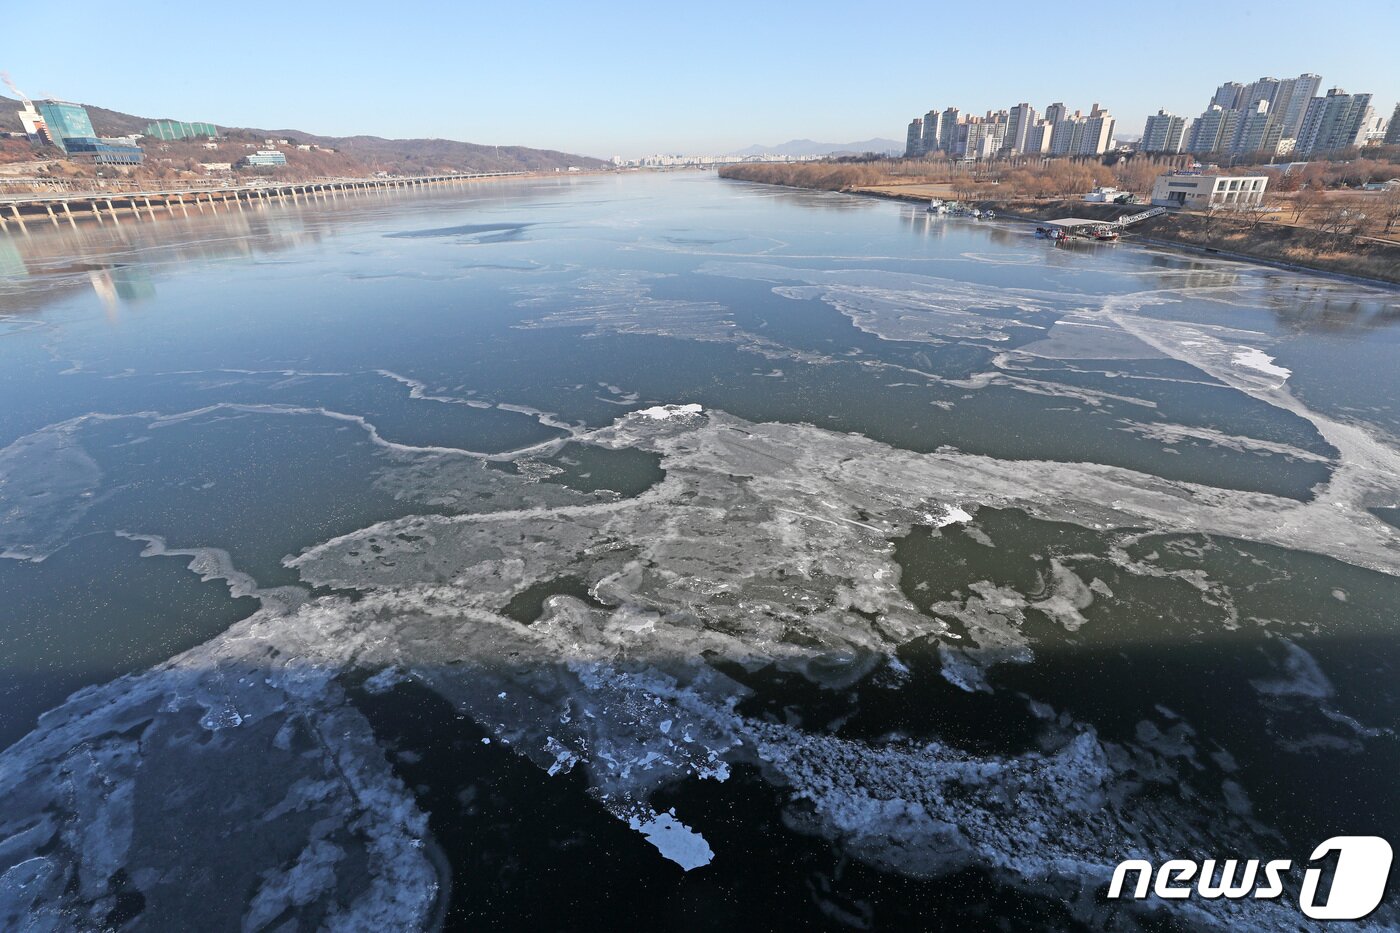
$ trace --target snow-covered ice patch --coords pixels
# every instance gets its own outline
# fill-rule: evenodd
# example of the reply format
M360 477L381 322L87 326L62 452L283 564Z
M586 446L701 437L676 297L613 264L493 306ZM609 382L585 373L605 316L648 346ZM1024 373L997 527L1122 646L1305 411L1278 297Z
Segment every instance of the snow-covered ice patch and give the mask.
M1274 358L1259 350L1251 347L1241 347L1232 355L1232 361L1235 365L1247 368L1279 378L1280 385L1292 375L1291 370L1275 364Z
M927 520L936 528L940 528L955 524L971 523L973 516L961 507L954 505L947 505L941 514L927 513Z
M703 407L699 404L692 403L683 405L662 405L640 410L634 413L652 420L668 420L673 418L697 415L703 413Z
M715 855L703 836L688 827L675 818L673 812L664 812L647 819L631 818L629 827L642 833L663 856L679 865L687 871L709 864Z

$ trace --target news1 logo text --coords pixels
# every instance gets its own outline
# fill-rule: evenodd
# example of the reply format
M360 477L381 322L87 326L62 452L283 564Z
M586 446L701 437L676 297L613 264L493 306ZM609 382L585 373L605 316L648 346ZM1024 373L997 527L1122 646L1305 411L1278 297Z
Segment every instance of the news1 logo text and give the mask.
M1150 893L1162 899L1277 898L1284 893L1283 874L1293 867L1288 859L1260 860L1171 859L1155 867L1147 860L1129 859L1115 867L1107 898L1145 899ZM1299 894L1298 906L1306 917L1321 920L1354 920L1363 918L1379 907L1388 879L1393 856L1391 845L1383 838L1372 836L1335 836L1318 845L1311 854ZM1321 885L1331 861L1330 886ZM1136 876L1128 888L1129 875Z

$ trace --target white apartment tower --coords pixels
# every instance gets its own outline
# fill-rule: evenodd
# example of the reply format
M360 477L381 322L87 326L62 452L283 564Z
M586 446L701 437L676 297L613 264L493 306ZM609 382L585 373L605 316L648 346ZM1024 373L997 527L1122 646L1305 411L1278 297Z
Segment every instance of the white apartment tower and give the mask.
M1159 109L1158 114L1147 117L1140 146L1141 151L1147 153L1180 153L1185 145L1186 119Z
M1078 155L1101 155L1112 147L1115 119L1095 102L1092 107L1089 115L1083 120L1083 127L1079 144L1073 152Z
M1054 124L1046 119L1040 119L1028 127L1022 152L1026 154L1048 154L1053 140Z
M1295 148L1295 154L1305 157L1335 152L1359 144L1364 133L1366 113L1370 108L1371 94L1346 94L1341 88L1331 88L1324 97L1313 98L1305 114Z
M922 135L922 154L928 154L938 151L940 147L939 128L939 111L935 108L928 111L923 118Z
M1018 154L1026 151L1026 142L1029 129L1036 120L1036 110L1027 103L1023 102L1016 105L1010 109L1008 116L1005 146L1012 154Z

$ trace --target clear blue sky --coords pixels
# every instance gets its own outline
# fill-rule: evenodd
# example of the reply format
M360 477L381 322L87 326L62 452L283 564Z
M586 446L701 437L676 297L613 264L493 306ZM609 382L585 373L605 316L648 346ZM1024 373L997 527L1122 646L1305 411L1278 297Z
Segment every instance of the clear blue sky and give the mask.
M1372 93L1387 116L1400 94L1400 0L1172 4L1037 2L964 3L789 0L785 3L490 2L259 0L196 4L137 0L61 3L8 3L0 38L0 65L30 97L53 95L144 115L340 135L429 136L560 149L599 156L713 152L798 138L843 142L880 136L902 140L907 120L934 106L980 112L1028 100L1038 109L1055 100L1086 109L1097 100L1119 117L1121 132L1137 134L1145 116L1161 107L1189 116L1199 113L1220 81L1315 72L1330 86Z

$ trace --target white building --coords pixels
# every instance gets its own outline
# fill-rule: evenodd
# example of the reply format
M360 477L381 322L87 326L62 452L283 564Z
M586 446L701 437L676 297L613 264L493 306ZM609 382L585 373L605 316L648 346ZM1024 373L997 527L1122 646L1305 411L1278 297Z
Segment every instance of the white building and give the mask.
M1214 207L1244 208L1261 204L1269 176L1229 176L1175 172L1159 176L1153 187L1151 200L1153 205L1203 210Z

